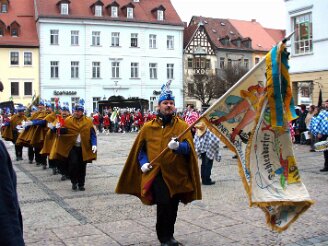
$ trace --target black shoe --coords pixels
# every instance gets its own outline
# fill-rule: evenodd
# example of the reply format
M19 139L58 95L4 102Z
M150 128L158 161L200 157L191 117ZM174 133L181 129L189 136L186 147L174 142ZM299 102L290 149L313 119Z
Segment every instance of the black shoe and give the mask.
M47 165L43 165L43 167L42 167L44 170L47 169Z
M328 172L328 168L324 168L319 171L321 172Z
M72 184L72 190L77 190L77 184Z
M85 191L85 187L83 186L79 186L79 190L81 191Z
M203 185L213 185L217 182L213 181L205 181L207 182L202 182Z
M41 164L42 163L36 162L36 166L40 166Z
M310 152L315 152L315 150L313 149L311 149Z
M233 155L235 156L232 156L232 159L237 159L237 155Z
M62 174L61 181L64 181L68 179L67 176L63 175Z
M181 245L180 244L173 236L170 240L170 245L175 246Z
M29 164L33 164L33 160L29 160Z
M57 168L52 168L52 173L53 175L57 175L58 173L58 172Z

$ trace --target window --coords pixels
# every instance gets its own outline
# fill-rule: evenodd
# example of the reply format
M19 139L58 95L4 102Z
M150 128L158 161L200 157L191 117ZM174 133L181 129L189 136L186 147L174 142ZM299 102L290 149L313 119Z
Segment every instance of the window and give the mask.
M10 59L11 65L19 65L19 52L10 52Z
M302 54L311 53L312 51L312 15L311 13L307 13L293 18L293 23L295 32L294 37L294 50L295 54Z
M195 88L193 83L188 83L188 95L191 96L195 94Z
M118 17L118 7L116 6L112 6L111 9L111 17Z
M4 34L3 28L0 26L0 36L3 36Z
M244 59L244 66L247 70L249 67L249 59Z
M167 79L173 79L174 77L174 64L167 64Z
M192 58L188 58L187 64L188 68L193 68L193 59Z
M220 69L224 69L225 64L224 63L225 60L224 57L220 57Z
M96 110L94 109L98 109L98 101L102 100L101 99L100 97L93 97L93 112Z
M211 64L210 59L206 59L205 62L205 67L206 69L210 69L211 68Z
M72 30L71 33L71 45L79 45L79 31L75 30Z
M57 61L52 61L50 62L51 68L51 78L58 78L59 76L59 62Z
M133 8L129 7L127 9L127 18L128 18L132 19L133 17Z
M19 96L19 82L11 82L11 96Z
M71 78L79 78L79 62L77 61L71 61Z
M101 17L102 15L102 6L98 5L96 5L95 8L95 16Z
M60 30L50 30L50 44L53 45L58 45L59 31Z
M136 33L131 33L131 47L138 47L138 34Z
M150 79L157 79L157 64L155 63L150 63L149 65Z
M120 63L118 62L112 62L112 78L119 78L120 74L119 76Z
M75 106L75 105L79 103L80 98L78 97L72 97L71 100L72 110Z
M167 36L167 49L174 49L174 36Z
M27 65L32 65L32 52L24 52L24 63L25 67Z
M157 20L162 21L164 20L164 14L163 10L157 10Z
M134 62L132 62L131 65L131 78L138 78L139 76L138 70L139 64Z
M258 64L260 60L260 58L259 57L255 57L255 64Z
M8 11L8 7L7 3L2 3L1 7L1 11L2 13L6 13Z
M68 9L68 4L66 3L62 3L61 6L61 14L64 15L68 15L69 7Z
M119 32L112 32L111 42L111 46L117 46L115 47L119 46L119 42L120 34Z
M95 46L100 46L100 32L98 31L93 31L92 34L92 45Z
M151 48L155 49L156 47L156 35L150 34L149 37L149 48Z
M27 96L32 96L32 82L24 82L24 95Z
M100 62L92 62L92 78L100 78Z
M16 27L12 27L11 30L11 36L16 37L18 37L18 28Z

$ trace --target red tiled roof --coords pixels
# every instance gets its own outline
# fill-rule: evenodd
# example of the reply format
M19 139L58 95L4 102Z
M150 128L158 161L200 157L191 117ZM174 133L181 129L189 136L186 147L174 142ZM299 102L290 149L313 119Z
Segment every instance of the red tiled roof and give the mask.
M252 41L252 47L254 50L261 51L268 51L277 43L273 37L271 37L269 33L263 28L261 24L255 21L236 20L230 19L229 18L229 22L238 30L241 35L246 37L250 37Z
M286 31L284 30L278 29L264 28L275 41L277 43L285 38L286 34Z
M185 49L187 45L188 45L192 38L194 34L198 27L198 24L193 24L186 27L185 26L184 33L184 42L183 46Z
M220 40L223 38L229 38L230 40L234 40L239 38L243 40L249 36L242 36L234 26L230 23L228 19L213 18L197 16L193 16L189 24L189 26L200 22L200 20L203 24L209 37L211 42L218 48L234 49L245 50L251 50L250 48L242 47L244 46L238 47L231 42L224 46Z
M57 6L58 0L36 0L37 11L38 13L38 17L45 17L68 18L81 18L103 20L130 21L128 22L141 22L162 24L179 25L183 26L183 23L180 18L170 1L171 0L140 0L140 2L133 2L130 0L115 0L119 5L118 14L119 18L112 18L108 13L106 7L110 4L114 2L114 0L100 0L103 4L103 17L95 17L91 10L90 6L96 2L96 0L71 0L69 7L69 15L61 15ZM122 9L123 5L124 6L132 2L135 7L134 10L134 19L127 19L125 14ZM166 9L164 15L164 21L158 21L156 15L150 11L162 5Z
M38 37L36 27L34 15L34 0L9 0L8 11L7 13L0 13L0 20L5 24L6 28L4 36L0 37L0 46L21 46L38 47L39 45ZM12 37L9 31L8 26L15 21L19 24L20 28L19 37Z

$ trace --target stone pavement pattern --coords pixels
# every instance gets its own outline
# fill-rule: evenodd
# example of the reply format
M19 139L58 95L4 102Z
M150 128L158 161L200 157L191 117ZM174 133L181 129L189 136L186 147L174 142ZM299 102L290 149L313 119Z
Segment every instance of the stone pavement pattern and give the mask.
M24 237L27 245L93 245L159 245L156 235L155 228L156 206L143 206L138 199L132 196L114 194L117 181L136 134L132 133L126 134L113 133L107 136L100 134L98 138L98 160L87 166L86 191L72 191L70 181L60 181L60 175L53 175L49 169L43 170L34 164L28 164L27 157L27 150L24 149L24 161L16 162L14 156L14 147L9 142L5 142L12 157L18 180L18 193L24 221ZM270 230L265 223L264 213L258 208L249 208L248 200L237 171L237 161L231 158L233 154L226 149L222 150L222 162L214 164L212 177L217 183L212 186L202 186L203 200L186 205L180 204L176 227L175 238L185 245L286 245L290 246L305 245L328 245L328 234L326 230L328 223L328 214L327 210L328 198L327 190L328 180L328 173L318 172L323 166L323 154L309 152L309 146L295 145L295 151L299 166L302 180L316 203L304 214L286 231L280 234Z

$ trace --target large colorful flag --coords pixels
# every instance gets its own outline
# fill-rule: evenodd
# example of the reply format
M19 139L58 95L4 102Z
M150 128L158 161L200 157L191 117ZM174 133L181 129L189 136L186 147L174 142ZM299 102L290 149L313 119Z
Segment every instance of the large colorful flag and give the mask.
M205 122L212 131L217 134L226 145L238 155L239 172L249 199L250 206L260 207L265 213L267 222L273 229L280 232L284 230L304 212L310 207L313 202L310 197L306 188L302 182L295 158L288 123L297 117L295 113L288 69L288 54L283 41L270 51L265 58L244 76L203 114L201 120Z

